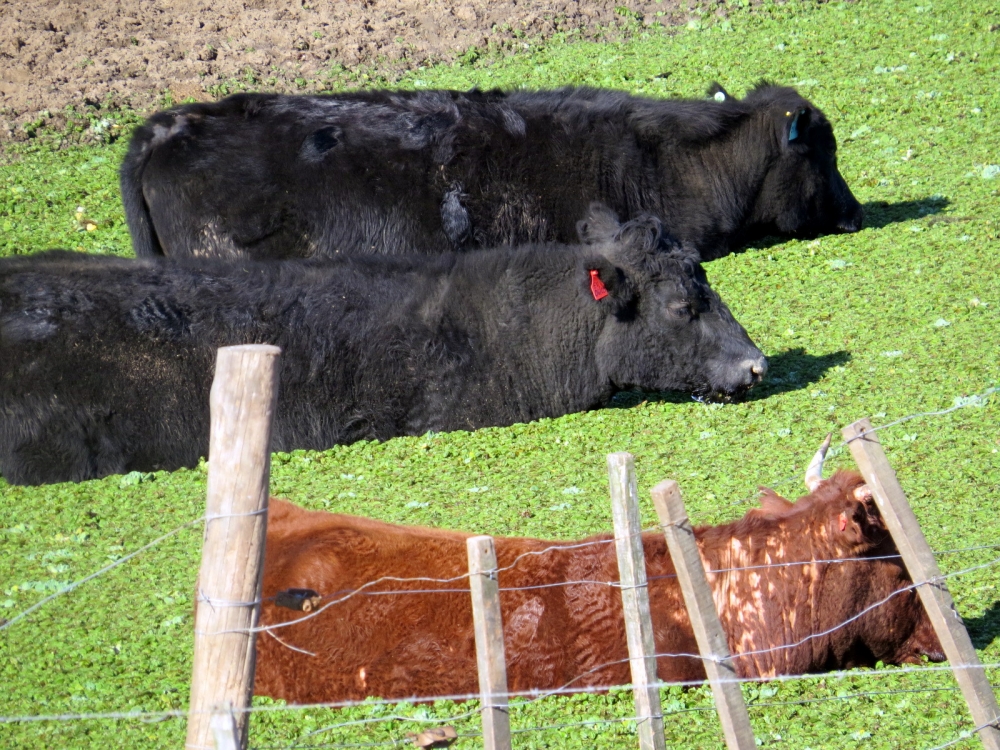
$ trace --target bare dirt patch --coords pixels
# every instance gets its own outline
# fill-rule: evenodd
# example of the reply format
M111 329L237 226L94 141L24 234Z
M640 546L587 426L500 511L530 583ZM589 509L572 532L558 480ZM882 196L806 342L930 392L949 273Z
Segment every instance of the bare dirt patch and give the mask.
M519 42L565 33L576 38L607 38L655 24L672 25L689 17L684 0L459 0L453 3L430 0L135 0L0 0L0 139L19 138L27 124L44 112L54 113L68 105L125 106L141 111L190 97L207 100L225 92L225 84L237 79L249 88L283 91L316 91L330 85L330 73L346 75L377 67L379 80L390 83L401 71L432 62L450 61L472 49L515 48Z

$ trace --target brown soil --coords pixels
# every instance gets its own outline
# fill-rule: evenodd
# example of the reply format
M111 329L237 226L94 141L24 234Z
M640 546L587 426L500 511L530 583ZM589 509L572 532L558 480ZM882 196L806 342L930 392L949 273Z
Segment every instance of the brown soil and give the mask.
M44 110L54 113L68 105L130 106L141 112L190 97L207 100L220 93L222 83L236 78L259 90L297 91L322 90L330 69L348 74L377 65L383 81L391 82L401 71L431 62L452 60L472 48L514 48L515 42L565 32L589 38L623 34L644 25L677 23L689 17L685 0L361 0L0 0L0 140L23 137L24 127Z

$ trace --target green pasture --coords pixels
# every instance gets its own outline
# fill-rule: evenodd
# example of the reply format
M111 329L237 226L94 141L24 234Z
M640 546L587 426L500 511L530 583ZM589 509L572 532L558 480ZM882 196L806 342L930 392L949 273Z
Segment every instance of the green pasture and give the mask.
M604 454L625 449L635 454L645 522L655 520L647 490L662 478L678 479L696 523L733 520L753 505L757 485L771 484L794 497L802 492L801 473L823 435L865 415L881 425L911 414L968 405L943 416L919 418L885 429L882 439L934 550L987 546L939 556L941 569L952 573L1000 559L1000 501L1000 397L972 399L1000 382L1000 4L949 0L872 0L733 7L727 20L695 13L687 27L667 32L640 32L622 44L524 40L516 54L472 51L457 65L417 70L398 83L404 87L603 85L653 96L700 96L714 79L738 96L761 77L794 85L828 114L839 138L841 171L866 209L866 228L857 234L806 241L769 241L706 265L710 279L772 363L768 380L741 404L708 405L670 394L621 394L607 409L529 424L275 455L272 491L305 506L492 534L571 538L611 528ZM192 642L192 595L202 529L194 525L0 632L0 716L172 711L187 706ZM43 597L196 518L204 510L205 472L197 469L34 488L0 486L0 618L11 619ZM97 145L73 145L82 133L52 133L43 126L0 156L0 257L63 246L93 253L130 254L115 173L136 114L93 109L77 113ZM972 722L949 673L880 669L744 687L760 745L793 748L933 748L961 737ZM348 710L287 710L260 698L251 731L252 747L363 746L400 742L424 720L468 713L476 704L368 705ZM619 692L518 703L511 712L514 730L559 725L515 734L515 748L636 748L631 695ZM0 723L0 746L8 748L181 747L184 719L154 717ZM1000 564L954 577L949 583L984 663L1000 663ZM721 747L721 732L706 689L664 690L668 746ZM463 735L479 730L474 716L452 721ZM477 747L476 737L463 737L455 748ZM376 717L377 724L326 727ZM830 467L850 465L842 450ZM352 83L340 72L328 84ZM952 747L977 748L974 738Z

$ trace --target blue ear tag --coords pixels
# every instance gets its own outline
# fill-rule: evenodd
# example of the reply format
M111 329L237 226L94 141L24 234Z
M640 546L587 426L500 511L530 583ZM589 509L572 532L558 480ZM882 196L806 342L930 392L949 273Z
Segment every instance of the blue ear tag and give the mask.
M796 140L798 137L798 131L797 127L799 115L798 111L794 117L794 118L790 127L788 139L789 142Z

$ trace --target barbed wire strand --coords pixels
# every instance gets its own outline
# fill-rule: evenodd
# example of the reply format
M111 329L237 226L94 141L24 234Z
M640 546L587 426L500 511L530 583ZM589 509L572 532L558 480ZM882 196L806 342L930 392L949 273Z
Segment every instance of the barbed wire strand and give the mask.
M970 738L987 727L998 727L999 718L992 721L980 725L970 730L966 730L961 733L959 737L940 745L927 749L930 750L944 750Z
M935 577L926 581L912 584L894 591L879 601L865 608L846 620L822 632L810 634L793 643L782 644L764 649L757 649L738 653L725 658L720 658L715 656L691 653L657 653L652 656L656 658L692 658L708 661L722 662L784 650L798 647L811 640L829 635L855 621L869 612L883 605L894 597L923 585L933 584L945 579L962 575L1000 563L1000 557L987 563ZM567 686L597 671L631 661L630 657L609 662L593 667L566 684ZM557 693L563 689L559 688L552 692Z
M900 554L862 557L815 559L713 569L706 569L706 573L713 574L787 567L845 563L866 563L876 561L901 559ZM579 579L524 586L499 586L499 592L522 591L582 585L596 585L621 588L621 581L606 581L591 579ZM356 593L365 596L382 596L411 594L456 593L468 595L470 589L458 588L443 588L439 589L395 589L384 591L341 590L333 594L323 595L323 598L350 593ZM1000 544L989 544L964 547L931 552L936 556L971 551L1000 548ZM676 578L676 574L648 575L647 581L659 580ZM401 582L423 580L416 578L411 579L397 579ZM262 601L273 601L276 597L265 597ZM295 623L307 618L301 618L290 622Z
M118 559L87 576L72 583L37 602L9 620L0 625L0 632L9 628L46 604L56 598L69 593L84 584L110 571L186 529L196 525L204 520L204 516L200 516L157 538L140 548Z
M992 395L1000 391L1000 386L994 386L965 398L961 402L942 410L917 412L897 419L885 424L874 426L870 430L866 430L864 434L871 434L915 419L927 417L934 418L948 414L964 408L985 406ZM830 447L828 457L836 457L848 443L863 436L859 435L849 441L844 440ZM765 485L772 488L782 486L800 478L800 474L794 474ZM744 504L755 500L758 494L754 493L731 503L730 506Z
M781 644L764 649L757 649L746 651L723 658L698 653L676 652L658 652L653 654L653 658L689 658L707 661L723 662L796 648L812 640L830 635L883 605L896 596L924 585L937 583L946 579L974 572L1000 563L1000 557L986 563L945 574L895 590L880 600L866 607L848 619L819 633L811 633L797 641L787 644ZM632 661L634 657L627 657L623 659L614 660L597 665L583 672L561 686L544 692L539 697L562 694L575 683L600 671ZM967 668L976 668L973 664Z
M205 516L201 516L167 533L138 549L85 577L44 598L16 616L0 625L0 631L5 630L26 617L50 601L58 597L69 593L80 586L121 565L165 540L198 523L205 521ZM188 711L168 711L166 712L115 712L103 714L69 714L49 716L0 717L0 723L11 723L17 721L59 720L72 720L90 718L137 718L153 716L164 717L187 715ZM980 393L967 398L963 402L942 410L918 412L872 428L865 432L877 432L918 418L943 416L963 408L974 406L983 406L991 395L997 392L1000 388L996 387L991 387ZM812 634L796 644L785 644L781 646L772 648L746 652L736 656L746 656L764 653L782 648L790 648L800 645L810 639L826 635L860 616L871 609L884 603L893 596L904 591L942 579L964 574L996 564L999 560L995 560L985 564L943 575L939 578L917 584L895 591L879 603L872 605L839 626L820 634ZM533 550L518 556L511 564L497 570L499 572L513 568L522 558L532 555L540 555L556 549L570 549L578 547L615 542L614 538L610 539L594 540L576 545L557 544L541 550ZM934 554L945 554L976 549L992 548L999 545L977 545L979 546L944 551ZM994 665L964 665L960 667L944 667L945 671L960 668L980 667L984 669L989 668ZM436 582L448 583L467 578L468 574L450 579L437 579ZM931 750L940 750L965 738L961 738ZM796 477L789 477L770 486L790 481ZM835 448L839 449L847 445L849 441L844 441ZM564 692L570 688L570 682L558 692ZM391 577L378 581L369 582L366 586L374 584L383 580L392 580ZM887 673L898 674L905 670L892 670ZM935 668L922 667L919 671L929 671ZM306 618L300 618L286 624L294 624ZM317 614L329 605L325 605L311 615ZM601 665L598 669L613 665L614 661L606 665ZM461 591L461 589L449 589L445 591ZM787 563L766 566L769 567L788 564ZM700 655L691 655L697 658L705 658ZM477 698L478 694L469 697ZM271 630L270 627L260 629ZM720 570L715 572L725 572L725 570ZM321 707L325 704L315 704ZM981 727L973 731L980 731ZM581 679L577 677L573 681ZM405 593L414 593L410 591ZM786 678L791 676L782 676Z
M886 696L900 694L914 694L934 692L955 692L961 689L956 686L951 687L936 687L910 688L875 691L863 691L841 695L826 696L786 701L747 702L748 709L758 709L796 705L801 705L838 700L848 700L866 697ZM313 731L299 739L287 748L304 747L336 747L336 745L316 744L305 745L302 740L325 732L332 731L359 723L358 721L333 724ZM662 712L662 718L692 711L716 711L714 703L708 705L666 710ZM419 720L440 723L452 722L481 713L489 707L482 707L474 711L457 716ZM510 730L512 734L581 725L580 723L573 723L514 729ZM606 720L617 723L644 721L635 715ZM538 699L510 704L509 709L522 709L530 706ZM275 746L258 746L256 750L279 747ZM371 722L383 721L381 716Z
M207 516L203 515L123 557L109 565L84 578L77 581L41 600L13 618L0 625L0 633L50 601L65 594L128 561L184 529L195 524L206 520ZM967 398L963 401L943 410L918 412L872 428L871 432L879 431L917 418L943 416L963 408L985 405L992 394L1000 391L1000 387L994 386ZM543 554L554 549L569 549L596 544L610 543L616 539L606 539L586 542L575 545L554 545L545 549L524 553L505 568L498 569L498 573L511 568L524 556ZM794 480L799 475L794 475L777 481L768 485L774 487ZM460 580L467 575L451 579L424 579L430 582L448 583ZM849 442L844 440L830 450L836 453ZM213 515L210 520L227 517L233 514ZM733 505L748 502L752 497L737 501ZM325 605L311 614L315 615L327 607ZM438 593L432 590L426 590L420 593ZM264 511L256 511L248 515L255 515ZM292 622L298 622L305 618L300 618ZM372 585L378 582L368 582Z
M765 649L759 649L738 654L730 658L746 657L796 647L812 639L829 634L857 619L873 609L885 603L894 596L922 585L931 584L941 580L967 574L1000 563L1000 557L986 563L947 573L924 582L916 583L897 590L838 625L817 634L811 634L793 644L783 644ZM630 661L629 657L604 663L596 666L577 676L560 687L545 691L533 691L527 694L535 698L567 692L574 683L598 671ZM48 720L73 720L69 717L83 718L87 717L100 718L132 718L156 716L168 716L175 712L119 712L106 714L85 714L55 716ZM691 653L656 653L655 658L681 658L716 659L718 658ZM478 693L465 696L450 696L418 697L417 700L448 700L461 699L468 700L478 698ZM12 723L17 721L46 720L45 717L0 717L0 723ZM169 533L177 533L184 528L196 524L200 519L196 519L183 526ZM960 668L987 668L982 665L966 665ZM336 706L361 705L362 702L352 703L347 702ZM314 704L318 706L336 707L332 704ZM945 669L956 669L961 667L948 667ZM891 673L900 673L899 669Z
M806 674L724 678L719 683L750 684L762 684L825 680L837 681L931 674L937 673L945 675L959 669L981 669L985 671L1000 670L1000 662L989 663L898 667L868 670L843 670ZM444 701L461 702L481 699L481 692L386 699L367 698L359 701L335 701L304 704L264 705L233 708L232 712L248 714L332 709L333 710L406 705ZM211 713L211 708L193 712L186 708L151 711L84 712L40 715L0 716L0 724L75 721L129 720L160 720L185 717L193 713ZM526 700L509 703L509 707L513 709L553 695L552 690L533 689L495 693L497 697ZM610 684L560 689L558 693L566 695L632 691L629 684ZM706 685L706 680L687 680L683 681L657 681L651 685L662 689L698 687Z
M902 694L917 694L937 692L957 692L961 688L955 687L929 687L866 691L785 701L752 701L747 703L748 710L753 710L866 698L884 697ZM639 723L649 717L623 716L580 721L511 728L511 734L548 731L560 729L607 724ZM365 722L358 720L330 725L313 731L290 744L254 745L251 750L269 750L301 748L338 748L355 746L351 744L331 743L306 743L302 741L309 737ZM371 723L387 720L418 721L443 724L461 720L483 712L488 706L461 715L436 718L382 717L374 718ZM662 718L693 712L717 711L714 702L706 705L667 709L662 712ZM406 742L404 738L376 744L380 746L391 746ZM530 707L532 702L510 704L511 709ZM479 737L482 733L459 733L458 737Z
M760 649L741 653L735 656L742 657L753 656L779 650L783 650L799 646L810 640L826 636L850 624L874 609L884 604L894 597L923 585L929 584L977 571L1000 563L1000 557L976 566L940 575L926 581L911 584L895 590L882 599L870 605L841 623L819 633L810 634L801 640L791 644L784 644L766 649ZM271 630L278 627L286 627L303 622L327 607L323 607L304 617L273 624L257 626L250 628L237 628L212 632L205 635L218 635L234 633L245 634ZM702 654L677 653L675 654L656 654L657 657L685 657L705 659L716 659ZM623 660L617 660L594 668L583 674L576 677L574 681L587 676L594 671L618 664ZM344 601L347 597L330 603L328 606Z
M234 629L205 633L206 635L239 634L253 633L291 626L313 618L332 606L339 604L360 594L370 587L383 582L408 582L455 583L469 578L470 574L466 573L446 578L384 576L368 582L336 599L331 601L299 618L293 620L245 629ZM531 550L520 554L510 563L489 572L496 575L512 569L524 558L541 555L556 550L576 549L589 546L615 543L616 541L642 535L643 529L631 535L586 541L577 543L556 543L539 550ZM468 591L468 589L454 589L454 591ZM399 593L412 593L404 590ZM432 590L425 590L429 594Z

